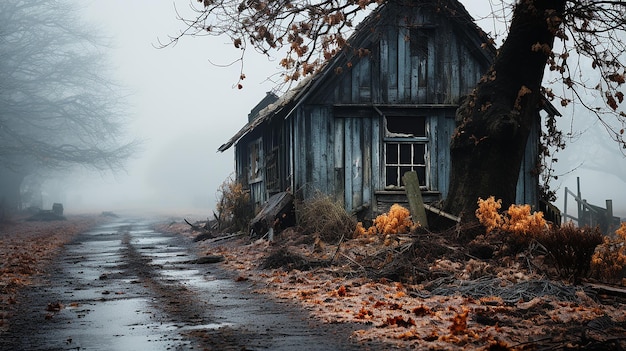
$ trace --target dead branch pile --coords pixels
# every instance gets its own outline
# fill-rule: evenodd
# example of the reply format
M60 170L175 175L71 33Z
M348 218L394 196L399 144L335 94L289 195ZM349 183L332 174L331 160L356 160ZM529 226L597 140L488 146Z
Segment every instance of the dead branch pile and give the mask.
M445 277L439 278L431 282L425 287L428 292L423 297L431 295L441 295L445 296L460 295L466 297L478 298L494 296L500 297L505 303L513 305L521 301L529 301L538 297L551 296L561 301L574 302L581 302L578 292L583 291L586 296L594 296L595 292L589 289L567 285L554 281L539 279L532 279L515 283L493 276L486 276L473 280L459 280L453 277Z
M314 260L299 254L291 252L286 247L281 247L273 252L264 259L261 265L261 269L276 269L281 268L287 270L297 270L306 271L317 267L326 266L330 263L328 261Z

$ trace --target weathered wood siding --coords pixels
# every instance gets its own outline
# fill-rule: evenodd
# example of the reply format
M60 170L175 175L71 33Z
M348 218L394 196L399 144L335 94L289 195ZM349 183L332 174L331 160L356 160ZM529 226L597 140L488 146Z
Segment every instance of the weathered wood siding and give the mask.
M539 197L539 193L537 169L537 164L539 161L539 140L541 131L539 129L541 120L539 116L537 116L537 123L534 123L531 129L529 139L526 146L524 158L521 167L516 190L516 204L525 204L538 205Z
M416 13L410 23L406 22L406 14L400 15L395 23L387 23L373 30L363 46L370 54L362 57L356 55L340 65L342 73L329 78L297 114L297 131L295 138L303 147L296 147L295 179L304 179L298 184L332 194L344 201L346 209L352 210L364 205L376 206L376 192L384 189L383 117L372 108L369 114L357 113L353 116L333 117L331 106L404 106L415 109L416 113L429 115L428 128L431 139L428 145L430 167L427 171L429 190L439 192L444 198L447 193L449 174L449 143L454 127L454 108L462 96L470 92L488 66L484 56L453 32L453 24L434 15L419 13L421 9L415 8ZM425 111L421 110L425 106L436 106Z
M282 191L287 191L291 186L291 176L292 143L291 122L279 119L266 123L266 127L259 128L249 133L235 144L235 164L236 180L249 190L252 203L258 208L264 204L272 195ZM255 181L249 179L250 167L250 160L249 147L251 143L255 143L260 137L262 149L261 169L261 177Z
M450 22L435 16L415 16L413 23L405 23L403 16L398 19L398 26L388 24L377 28L370 34L373 39L380 39L368 44L369 55L362 57L354 56L342 69L339 78L332 80L334 96L330 97L334 103L353 104L365 103L382 104L457 104L459 97L467 94L475 85L487 67L487 63L479 48L469 47L468 42L455 33Z
M427 155L429 166L426 171L428 199L441 199L447 196L450 164L449 145L454 128L454 113L462 97L470 92L487 69L491 58L483 49L476 33L439 13L432 13L424 7L415 6L409 14L405 9L394 14L392 10L371 28L363 28L350 49L329 64L319 80L293 106L289 115L282 115L252 132L236 144L237 175L245 174L248 161L246 144L262 135L265 155L278 150L278 169L276 173L282 190L292 187L294 192L305 198L311 197L318 191L334 196L336 201L342 201L349 212L366 205L373 215L391 201L396 201L402 192L385 192L384 153L384 110L401 109L406 116L426 116L428 136ZM250 185L251 194L256 204L264 203L273 190L267 189L268 179L264 177L263 182ZM536 184L524 174L518 188L522 193L522 199L536 198ZM523 172L527 172L531 161L528 157ZM536 150L529 146L528 152L536 156ZM340 107L341 115L335 112Z

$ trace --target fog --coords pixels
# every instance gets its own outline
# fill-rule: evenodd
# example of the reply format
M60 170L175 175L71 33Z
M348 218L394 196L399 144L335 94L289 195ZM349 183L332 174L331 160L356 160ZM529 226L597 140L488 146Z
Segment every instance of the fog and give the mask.
M278 63L252 52L246 57L244 71L247 77L241 90L234 88L240 73L240 66L217 67L237 59L237 53L227 39L206 37L182 39L175 47L156 49L159 40L166 42L169 35L178 33L185 25L176 19L175 6L181 13L189 13L189 0L109 0L80 2L86 20L113 41L108 56L116 72L114 79L129 90L129 136L143 140L142 152L128 163L126 172L114 174L78 171L57 186L67 190L63 199L47 198L47 202L63 202L67 212L152 210L169 213L195 213L209 216L215 205L217 188L234 170L233 149L218 154L216 149L238 131L247 121L247 114L276 84L267 79L278 72ZM605 199L612 199L616 215L626 218L626 161L616 144L598 142L598 135L606 137L602 128L590 117L576 118L573 127L589 131L558 154L557 173L561 176L551 184L558 192L557 206L562 209L564 187L576 190L576 178L580 177L583 197L593 204L604 206ZM490 13L488 8L464 0L471 14L480 19ZM573 109L560 109L564 116L560 124L566 129L572 124L571 117ZM501 25L486 19L479 24L488 32ZM583 116L584 112L578 109L577 116Z
M267 79L277 68L277 63L255 54L246 59L244 89L234 89L241 67L236 64L230 67L217 67L235 60L237 53L224 38L184 38L176 46L160 49L154 48L184 28L184 24L176 19L175 7L182 13L190 13L188 0L109 0L80 2L84 17L91 26L110 39L112 45L108 52L108 59L114 68L116 82L129 91L128 136L143 141L140 153L128 162L125 172L113 174L79 170L61 181L48 184L65 189L65 196L61 199L46 197L44 207L62 201L67 212L131 211L140 210L205 213L208 217L215 205L216 189L234 170L234 152L217 153L217 148L238 131L247 121L247 113L276 85Z

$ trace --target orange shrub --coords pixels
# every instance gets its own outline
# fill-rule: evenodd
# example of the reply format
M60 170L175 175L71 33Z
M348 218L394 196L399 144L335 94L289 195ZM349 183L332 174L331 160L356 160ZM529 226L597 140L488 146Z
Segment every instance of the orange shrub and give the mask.
M505 218L504 224L502 227L503 230L517 234L527 235L525 234L536 235L542 232L546 227L546 221L544 220L542 212L534 212L532 215L530 212L531 206L526 204L527 205L511 205L508 210L508 218Z
M626 222L621 222L620 227L615 232L615 233L622 241L626 242Z
M614 233L618 236L615 238L603 237L603 243L597 247L595 252L592 257L591 264L592 271L595 277L604 281L612 283L617 282L622 278L622 273L625 266L626 268L626 222L622 222L619 228Z
M500 228L503 222L503 219L499 212L501 206L502 200L495 200L494 196L490 196L486 201L481 198L479 198L477 202L478 204L478 208L475 212L475 214L481 224L486 227L487 234L488 233L495 229Z
M393 204L388 213L382 214L376 217L372 226L367 229L364 228L362 222L357 223L355 234L358 235L389 234L406 234L414 227L419 225L419 223L415 224L411 219L409 210L397 204Z
M505 215L501 215L499 212L502 203L501 199L495 200L494 196L490 196L487 200L478 199L478 209L474 212L480 223L486 228L487 233L499 228L504 231L513 233L517 235L537 235L546 229L546 223L542 212L529 213L531 209L530 205L511 205Z

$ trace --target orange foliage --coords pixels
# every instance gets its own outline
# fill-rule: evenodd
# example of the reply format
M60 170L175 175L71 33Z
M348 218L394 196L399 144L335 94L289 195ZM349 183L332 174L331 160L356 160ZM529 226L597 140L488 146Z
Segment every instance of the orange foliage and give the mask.
M398 204L393 204L388 213L382 214L376 217L372 226L367 229L364 228L362 222L357 223L355 231L355 236L382 234L405 234L407 233L416 226L419 226L419 223L415 224L411 219L409 210Z
M604 237L602 244L597 247L591 260L591 267L594 274L597 277L608 282L615 282L620 280L623 268L626 267L626 222L622 222L619 228L614 233L618 236L615 238Z
M508 210L508 218L505 217L505 222L502 226L503 230L517 234L538 234L546 228L546 222L543 217L543 212L538 212L530 213L530 205L511 205Z
M499 213L501 206L502 200L498 200L496 201L494 196L490 196L486 201L481 198L478 199L478 208L475 212L476 217L477 217L482 225L486 227L487 234L498 227L499 229L503 222L503 218Z
M475 214L481 224L486 227L487 233L499 229L519 235L537 235L546 229L546 223L542 212L536 212L530 213L531 208L530 205L511 205L504 216L499 213L502 201L499 198L496 202L494 196L490 196L487 200L478 199L478 208L475 212Z
M626 222L621 222L620 227L615 232L615 234L625 242L626 242Z

